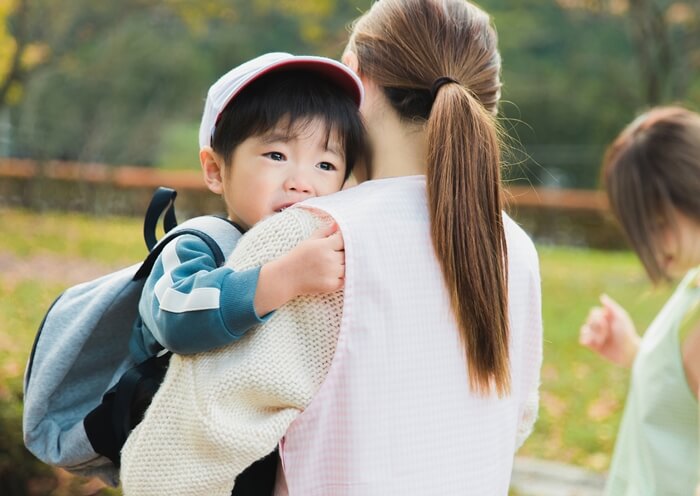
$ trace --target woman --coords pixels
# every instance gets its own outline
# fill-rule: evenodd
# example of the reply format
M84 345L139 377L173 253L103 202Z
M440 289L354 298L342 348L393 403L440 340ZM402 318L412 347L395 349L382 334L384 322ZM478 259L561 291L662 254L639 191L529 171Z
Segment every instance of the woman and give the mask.
M580 342L614 363L632 368L632 380L606 488L607 495L670 495L691 494L698 481L698 392L700 385L700 321L697 306L700 301L700 145L700 115L678 107L659 107L638 118L621 133L607 151L603 164L603 178L612 210L653 281L686 275L641 340L628 313L608 296L601 297L602 306L592 309L580 332Z
M362 110L374 150L370 181L346 191L284 211L251 230L228 261L238 271L282 254L325 222L336 221L345 241L345 291L322 297L302 297L282 308L262 327L232 347L192 358L176 357L149 412L125 447L122 476L127 494L228 494L236 474L279 444L281 462L275 494L329 495L418 494L507 494L514 452L531 430L536 415L541 353L540 285L536 253L530 239L502 212L498 129L495 118L500 91L500 62L494 29L484 11L462 0L381 0L356 22L343 60L358 73L367 91Z

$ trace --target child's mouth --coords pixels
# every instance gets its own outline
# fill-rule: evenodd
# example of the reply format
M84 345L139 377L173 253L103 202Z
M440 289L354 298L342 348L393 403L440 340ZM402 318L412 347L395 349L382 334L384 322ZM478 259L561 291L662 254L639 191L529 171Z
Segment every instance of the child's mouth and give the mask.
M276 212L274 213L279 213L283 211L291 206L295 204L295 202L290 202L277 207L274 211Z

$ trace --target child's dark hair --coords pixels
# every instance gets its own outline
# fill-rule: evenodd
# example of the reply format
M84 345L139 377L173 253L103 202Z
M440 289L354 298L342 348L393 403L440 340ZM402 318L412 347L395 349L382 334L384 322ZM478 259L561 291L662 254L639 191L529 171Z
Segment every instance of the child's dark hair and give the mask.
M674 209L700 222L700 115L680 107L659 107L651 110L627 126L609 147L604 157L602 169L602 180L607 193L611 208L632 246L639 256L650 278L655 282L668 277L659 261L661 256L660 227L665 226L675 229Z
M326 142L333 136L337 136L343 149L346 163L345 180L358 162L369 164L369 148L365 129L353 98L331 81L316 73L300 70L274 71L262 76L241 91L223 111L216 125L211 144L213 150L222 156L228 165L237 146L250 137L262 135L280 125L285 126L289 138L299 135L313 119L319 119L326 124Z

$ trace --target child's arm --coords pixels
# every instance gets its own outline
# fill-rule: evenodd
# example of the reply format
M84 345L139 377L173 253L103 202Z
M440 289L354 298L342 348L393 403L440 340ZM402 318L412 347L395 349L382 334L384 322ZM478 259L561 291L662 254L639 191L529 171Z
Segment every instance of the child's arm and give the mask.
M308 239L302 242L285 255L262 266L255 295L254 306L258 315L266 315L282 306L297 296L335 292L342 287L344 274L344 244L342 236L338 230L337 225L333 225L319 229Z
M625 367L631 367L638 350L640 338L628 313L616 302L606 295L601 295L601 301L602 307L595 307L590 311L586 321L580 330L579 340L581 344L591 349L610 361Z
M238 340L253 326L265 321L270 313L296 297L305 294L322 294L338 290L343 285L344 265L343 240L335 225L317 230L311 238L302 242L290 252L260 267L238 272L228 267L216 267L213 256L204 242L195 236L183 236L159 257L145 286L139 307L142 322L137 323L132 342L132 349L139 362L157 352L158 344L178 354L191 354L211 350Z
M333 360L343 307L343 292L338 291L330 294L298 298L281 308L276 317L238 343L209 353L191 356L172 356L166 376L143 420L130 435L122 452L121 476L124 494L146 496L230 495L235 477L252 463L273 450L298 414L306 408L323 382ZM325 222L302 208L293 208L273 216L257 225L241 241L227 262L240 271L279 259Z
M195 236L185 235L167 245L157 260L150 275L145 284L139 304L140 322L136 323L130 346L136 358L145 359L158 351L160 345L179 354L190 354L213 349L241 338L249 328L263 321L256 313L253 303L260 269L254 268L243 271L234 271L229 267L217 267L213 255L204 241Z

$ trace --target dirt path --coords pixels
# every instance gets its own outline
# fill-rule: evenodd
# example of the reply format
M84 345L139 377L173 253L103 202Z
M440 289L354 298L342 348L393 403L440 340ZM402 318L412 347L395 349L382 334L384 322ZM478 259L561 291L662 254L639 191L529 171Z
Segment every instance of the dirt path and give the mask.
M21 258L7 252L0 252L0 277L6 284L12 284L24 280L35 280L55 284L64 284L68 286L92 279L108 273L118 268L76 258L64 257L48 254L36 255L26 258Z
M577 466L546 460L516 456L511 483L511 488L517 496L602 496L605 480L605 476Z

